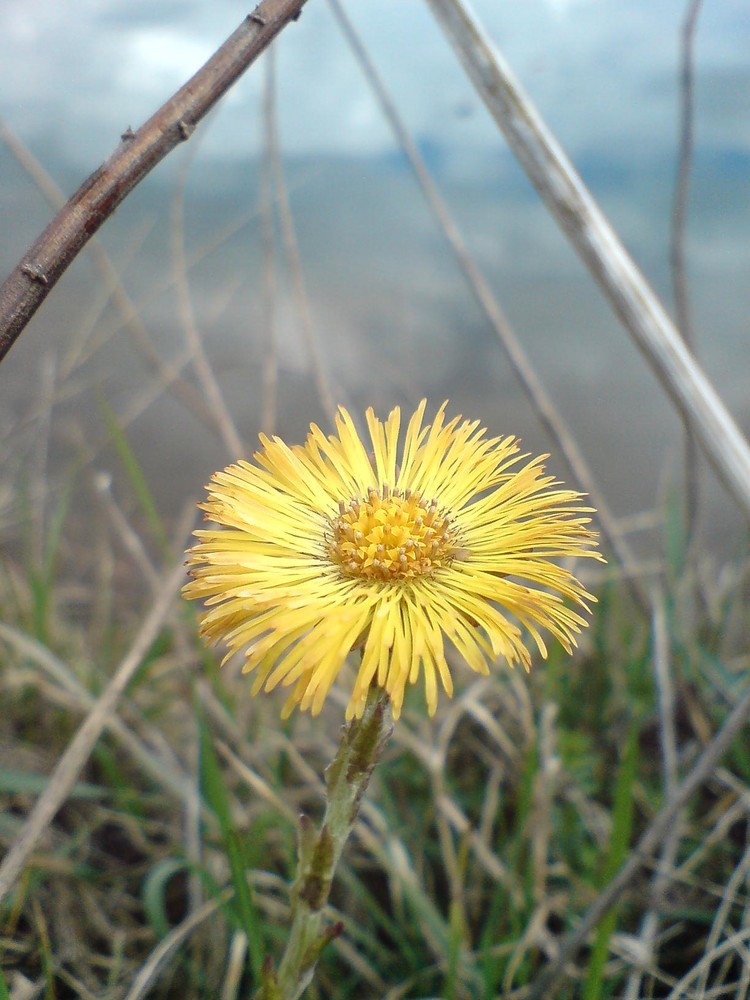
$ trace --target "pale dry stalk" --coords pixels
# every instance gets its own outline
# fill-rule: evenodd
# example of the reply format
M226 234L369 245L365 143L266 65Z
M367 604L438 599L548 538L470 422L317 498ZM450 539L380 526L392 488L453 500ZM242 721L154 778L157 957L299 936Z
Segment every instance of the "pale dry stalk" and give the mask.
M518 161L654 371L670 398L691 426L707 458L746 517L750 517L750 447L720 397L687 348L674 325L527 95L473 13L459 0L426 0L473 84L504 135Z

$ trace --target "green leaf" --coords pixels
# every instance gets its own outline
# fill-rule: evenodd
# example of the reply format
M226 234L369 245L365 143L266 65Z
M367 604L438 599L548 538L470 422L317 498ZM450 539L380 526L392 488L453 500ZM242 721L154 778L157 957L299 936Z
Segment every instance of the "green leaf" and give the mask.
M0 767L0 793L7 794L27 794L36 796L42 793L49 783L49 777L45 775ZM86 799L103 800L111 797L112 793L109 789L83 782L75 784L67 799Z
M166 914L165 891L167 884L174 875L189 868L187 862L176 858L171 858L163 861L154 866L149 873L144 883L142 897L145 913L156 933L161 939L170 931L170 924Z
M235 911L247 938L251 965L256 983L260 983L264 958L264 948L260 921L252 897L252 893L248 883L240 836L232 821L229 799L219 764L214 751L211 735L199 704L196 699L196 711L200 735L200 779L203 796L216 817L220 827L223 845L230 866L232 881L235 892Z
M153 536L166 556L171 556L171 548L168 537L145 477L113 410L102 393L99 393L99 403L108 432L120 460L146 518Z
M602 884L606 885L619 870L628 852L632 831L633 803L632 790L637 766L639 725L636 721L632 726L615 785L612 825L608 854L603 874ZM583 1000L600 1000L605 966L608 953L609 942L616 925L617 909L613 907L603 918L598 926L596 938L589 965L589 971Z
M462 909L456 900L452 900L449 907L450 925L450 933L445 976L443 987L443 995L447 1000L451 1000L457 995L458 969L462 946L465 936L465 928Z

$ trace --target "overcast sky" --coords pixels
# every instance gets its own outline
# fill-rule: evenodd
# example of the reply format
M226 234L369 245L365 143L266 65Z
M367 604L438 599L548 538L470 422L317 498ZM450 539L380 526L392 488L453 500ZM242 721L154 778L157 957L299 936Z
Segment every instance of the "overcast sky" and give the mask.
M202 0L3 0L0 4L0 115L35 150L54 150L82 169L91 169L114 148L125 126L137 127L209 57L248 12L248 4L231 0L213 4ZM596 152L621 162L671 154L674 144L678 34L686 0L474 0L474 7L549 124L573 157ZM495 128L473 94L422 0L346 0L345 4L415 136L466 160L501 144ZM324 0L309 0L299 22L286 28L279 43L280 124L286 153L377 154L394 148L392 139L360 76ZM750 9L747 0L707 0L700 17L696 52L699 146L750 154ZM258 148L261 72L251 70L224 101L205 141L202 156L244 156Z

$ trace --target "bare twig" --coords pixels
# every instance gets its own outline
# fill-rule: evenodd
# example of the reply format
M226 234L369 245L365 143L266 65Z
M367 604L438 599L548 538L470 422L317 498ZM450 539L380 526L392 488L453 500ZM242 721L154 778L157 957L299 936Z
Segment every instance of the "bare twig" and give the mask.
M230 458L234 459L244 454L244 446L208 358L196 319L189 287L184 235L184 200L187 176L198 146L194 143L189 149L175 188L172 203L172 248L174 281L182 332L190 352L192 365L206 402L213 417L220 436Z
M670 397L693 427L706 456L746 516L750 517L750 447L710 382L695 361L665 311L540 116L475 17L457 0L426 0L518 160L647 359Z
M109 717L152 644L172 606L176 589L184 577L184 568L179 562L164 580L161 589L130 650L60 758L51 775L48 784L35 803L21 831L0 865L0 902L4 899L15 883L39 840L70 792L108 721Z
M295 304L302 335L305 341L316 387L322 408L332 424L335 415L336 406L311 319L310 306L305 286L299 250L284 171L276 122L274 114L274 126L268 130L267 141L281 233L289 268Z
M552 995L554 985L563 973L568 962L572 959L605 914L619 899L642 867L648 863L654 851L669 833L676 818L692 796L711 775L719 761L750 716L750 687L726 718L722 727L703 751L690 772L684 779L673 797L652 820L622 867L590 908L575 930L564 939L557 957L523 995L526 1000L541 1000Z
M306 0L263 0L201 69L135 133L127 129L117 150L79 189L28 251L0 289L0 361L4 357L52 288L86 243L136 185L177 145L189 138L197 124L290 20L298 18Z
M572 434L530 362L519 340L509 324L481 271L470 254L441 196L417 147L406 128L362 42L338 0L328 0L334 15L412 168L429 207L441 231L456 257L470 287L489 324L501 345L522 388L530 400L541 423L557 445L578 483L589 496L597 511L602 531L623 567L634 598L644 613L648 613L648 598L642 587L636 558L619 530L615 519L598 484Z
M670 255L673 294L677 327L690 350L695 351L695 340L684 255L689 186L692 163L694 131L693 45L697 20L703 0L689 0L682 27L680 78L680 95L681 101L677 168L671 224ZM687 542L691 540L695 531L699 500L698 456L695 438L690 423L685 423L685 524Z
M264 147L261 165L261 200L263 271L262 294L265 347L262 371L262 405L261 426L264 433L271 436L275 429L277 406L278 367L276 326L276 278L273 212L272 163L272 148L276 141L276 79L274 46L270 46L265 56L263 98Z
M42 408L38 425L37 444L32 465L32 494L31 499L34 528L31 534L32 556L36 568L41 570L44 564L45 550L47 544L46 531L46 506L49 496L46 486L47 481L52 421L55 401L56 365L54 356L48 354L42 357L40 367L40 388L39 397Z
M684 245L690 179L694 142L694 98L693 49L696 26L703 0L689 0L682 27L680 62L680 114L677 167L671 224L670 257L674 302L678 328L686 344L693 350L695 342L685 264Z
M161 582L157 571L152 562L142 538L130 523L119 505L112 491L112 476L106 472L99 472L94 475L94 484L106 514L114 530L114 536L128 554L154 596L157 595Z

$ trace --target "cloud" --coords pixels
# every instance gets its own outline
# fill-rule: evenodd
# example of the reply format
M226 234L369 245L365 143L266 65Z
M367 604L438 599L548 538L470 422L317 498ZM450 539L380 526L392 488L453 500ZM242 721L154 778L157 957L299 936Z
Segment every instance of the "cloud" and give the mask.
M62 155L87 168L109 153L126 125L138 126L205 61L247 13L245 3L232 0L213 6L198 0L108 0L5 0L0 6L0 114L28 143L53 140ZM597 147L621 161L663 154L674 145L678 34L684 6L681 0L636 0L625 5L597 0L530 0L523 4L498 4L496 0L474 0L474 7L553 130L573 156ZM422 0L349 0L347 7L411 132L424 142L460 151L462 159L503 148L501 140ZM280 128L287 153L377 155L394 149L394 140L323 0L310 0L298 22L285 30L279 44ZM707 120L706 140L749 147L748 127L738 125L737 87L750 72L750 36L744 0L728 0L701 14L697 46L698 97L702 78L710 79L711 100L698 105ZM235 86L212 125L202 156L252 156L259 147L262 74L253 70Z

